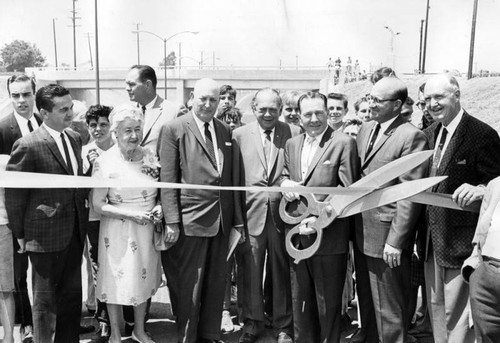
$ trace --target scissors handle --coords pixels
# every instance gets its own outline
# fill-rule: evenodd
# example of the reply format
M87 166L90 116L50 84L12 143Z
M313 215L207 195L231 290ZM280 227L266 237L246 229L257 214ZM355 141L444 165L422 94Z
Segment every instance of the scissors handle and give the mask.
M314 223L309 226L315 230L317 235L315 240L313 244L309 247L304 249L296 249L292 243L292 239L294 235L299 234L300 230L300 224L297 225L290 230L287 234L285 238L285 243L286 249L289 255L293 258L295 263L297 263L304 259L306 259L314 255L318 250L322 240L323 232L323 228L317 228Z
M309 193L303 193L305 194L300 194L300 198L289 203L283 196L280 202L279 208L279 212L282 219L285 223L293 225L298 224L304 219L312 215L319 216L322 210L329 203L323 202L318 202L313 194ZM289 213L292 211L293 215Z

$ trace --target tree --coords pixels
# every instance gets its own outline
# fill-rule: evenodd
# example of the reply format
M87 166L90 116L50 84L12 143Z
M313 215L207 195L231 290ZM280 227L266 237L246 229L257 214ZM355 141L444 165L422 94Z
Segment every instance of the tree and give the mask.
M46 60L39 49L35 45L25 41L19 40L13 40L10 44L6 44L0 51L0 54L4 63L6 70L10 72L15 71L25 71L25 67L42 67L46 65Z
M160 66L175 66L177 58L174 51L171 51L168 55L165 60L160 62Z

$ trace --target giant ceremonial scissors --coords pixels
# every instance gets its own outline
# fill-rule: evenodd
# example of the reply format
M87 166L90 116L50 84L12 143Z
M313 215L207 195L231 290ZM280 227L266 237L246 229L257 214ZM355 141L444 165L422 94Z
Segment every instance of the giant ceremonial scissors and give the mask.
M406 182L387 187L382 187L389 182L410 171L429 159L433 153L432 149L404 156L380 168L348 187L347 190L352 190L351 194L344 192L337 194L332 193L322 202L317 201L313 193L300 193L300 199L289 202L283 197L280 204L280 215L285 223L298 224L287 233L285 245L288 253L297 263L314 255L319 248L322 240L323 230L329 226L335 219L349 216L378 207L409 198L430 188L444 180L447 176L425 178ZM302 220L311 216L317 217L316 221L308 223L309 228L315 229L317 235L315 241L310 247L303 249L297 249L292 243L293 236L299 233ZM295 210L293 215L289 214L291 206Z

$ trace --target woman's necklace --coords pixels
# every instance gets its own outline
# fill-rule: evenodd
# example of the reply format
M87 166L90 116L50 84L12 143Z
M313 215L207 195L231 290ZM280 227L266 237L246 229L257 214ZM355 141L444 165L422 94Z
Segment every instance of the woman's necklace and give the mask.
M134 157L136 157L137 153L135 152L138 152L137 147L132 150L126 151L126 157L122 152L122 157L127 161L131 162L134 161Z

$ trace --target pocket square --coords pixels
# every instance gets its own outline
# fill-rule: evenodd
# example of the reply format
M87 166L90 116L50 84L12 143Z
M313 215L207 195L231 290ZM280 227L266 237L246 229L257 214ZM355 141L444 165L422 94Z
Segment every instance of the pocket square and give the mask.
M225 142L225 145L228 146L232 146L232 142Z
M465 159L463 160L457 161L457 163L455 164L460 165L466 165L466 160Z
M327 160L323 162L323 165L330 165L331 164L330 160Z

